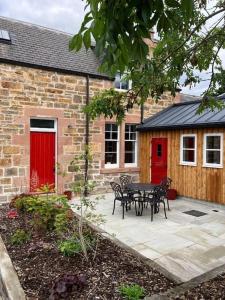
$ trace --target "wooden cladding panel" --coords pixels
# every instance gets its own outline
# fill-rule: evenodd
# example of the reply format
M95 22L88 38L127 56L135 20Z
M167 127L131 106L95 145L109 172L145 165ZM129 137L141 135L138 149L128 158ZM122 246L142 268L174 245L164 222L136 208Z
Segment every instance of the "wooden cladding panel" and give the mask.
M150 170L151 166L151 139L154 137L164 137L168 138L168 161L167 170L168 176L172 178L173 182L172 187L177 189L179 195L225 204L225 128L217 128L213 129L203 129L181 130L168 131L148 132L140 133L140 178L141 182L151 182L151 174ZM223 168L213 168L203 167L203 137L205 133L223 133ZM180 165L180 136L183 134L189 134L191 133L197 134L197 166L188 166Z

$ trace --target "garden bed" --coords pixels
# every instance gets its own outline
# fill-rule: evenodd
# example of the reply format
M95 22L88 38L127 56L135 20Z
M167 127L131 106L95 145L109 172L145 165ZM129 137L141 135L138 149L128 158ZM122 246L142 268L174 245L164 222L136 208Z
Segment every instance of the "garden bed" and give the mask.
M61 276L66 275L83 274L87 281L81 290L74 289L66 299L123 299L119 291L119 287L124 284L131 284L136 283L145 289L145 295L150 295L164 292L175 285L174 283L127 251L121 248L105 237L100 237L98 242L97 251L89 254L89 261L87 262L81 253L68 257L63 256L58 249L58 235L53 231L49 231L42 235L38 234L30 227L29 216L28 217L28 222L21 216L9 218L8 212L10 210L8 205L0 206L0 232L17 273L22 286L28 299L48 299L50 295L52 286L54 281ZM11 237L17 229L25 229L32 234L32 238L25 243L18 245L13 245ZM92 231L93 235L97 234Z

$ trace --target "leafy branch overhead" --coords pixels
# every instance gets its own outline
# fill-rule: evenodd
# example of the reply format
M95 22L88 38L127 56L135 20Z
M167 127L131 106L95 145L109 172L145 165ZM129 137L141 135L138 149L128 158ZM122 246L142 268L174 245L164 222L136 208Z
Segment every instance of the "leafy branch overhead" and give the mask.
M204 94L202 107L209 106L214 106L215 102L207 100L215 95L220 84L218 77L221 67L220 51L225 48L225 27L224 23L225 11L225 0L216 0L212 1L200 0L152 0L144 1L138 0L134 1L118 0L111 1L95 0L86 0L86 8L87 12L79 31L70 41L70 50L79 51L83 45L87 50L92 48L91 42L95 42L94 50L101 61L100 71L114 77L118 71L122 74L126 72L128 77L132 82L132 90L126 95L113 94L111 90L98 95L99 102L96 100L96 107L90 108L92 115L101 113L106 116L115 113L115 107L118 108L117 115L119 119L123 118L125 111L136 103L140 105L150 96L157 99L166 91L170 90L173 95L181 84L180 78L184 78L184 86L192 86L202 81L198 72L207 72L208 86ZM156 42L153 38L150 43L154 50L154 54L149 53L149 46L145 39L151 39L150 34L154 27L160 39ZM108 104L107 113L105 105L100 103L105 97ZM114 101L110 100L114 97Z

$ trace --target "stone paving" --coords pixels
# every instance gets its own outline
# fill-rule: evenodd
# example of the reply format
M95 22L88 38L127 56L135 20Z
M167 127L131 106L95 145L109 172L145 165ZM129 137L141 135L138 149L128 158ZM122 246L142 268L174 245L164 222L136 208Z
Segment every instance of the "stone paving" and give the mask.
M185 282L214 269L215 268L225 264L225 207L201 201L182 198L170 202L171 210L167 213L168 219L164 218L162 207L159 214L154 215L154 219L151 223L150 216L150 208L144 209L143 216L135 216L134 206L130 211L126 212L124 221L122 218L122 208L118 202L116 207L115 214L112 216L112 209L114 196L110 193L105 195L105 199L100 201L96 211L105 215L106 223L100 226L105 231L116 236L116 238L146 257L152 260L165 269L181 282ZM197 210L206 213L206 215L199 217L189 215L182 213L191 210Z

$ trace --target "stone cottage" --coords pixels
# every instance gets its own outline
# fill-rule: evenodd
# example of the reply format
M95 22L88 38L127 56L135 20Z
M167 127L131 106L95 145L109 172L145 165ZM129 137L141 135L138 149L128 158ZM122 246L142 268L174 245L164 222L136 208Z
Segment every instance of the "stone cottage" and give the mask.
M10 19L0 18L0 202L7 201L12 195L22 192L27 192L43 184L48 183L54 184L57 189L63 191L75 177L69 164L75 154L83 153L85 144L89 143L95 156L90 168L90 176L97 182L98 192L109 188L108 182L117 178L121 173L129 173L137 179L139 175L138 152L138 136L134 128L141 118L140 108L136 108L128 113L123 124L119 127L111 120L100 119L89 123L82 110L95 93L114 86L119 89L126 89L129 83L121 81L118 75L115 81L98 72L99 62L92 49L87 52L84 48L78 53L69 52L68 45L71 35L58 31ZM149 99L144 108L144 117L150 116L175 101L170 95L166 95L156 104L153 100ZM55 167L58 162L67 174L64 178L58 175Z

